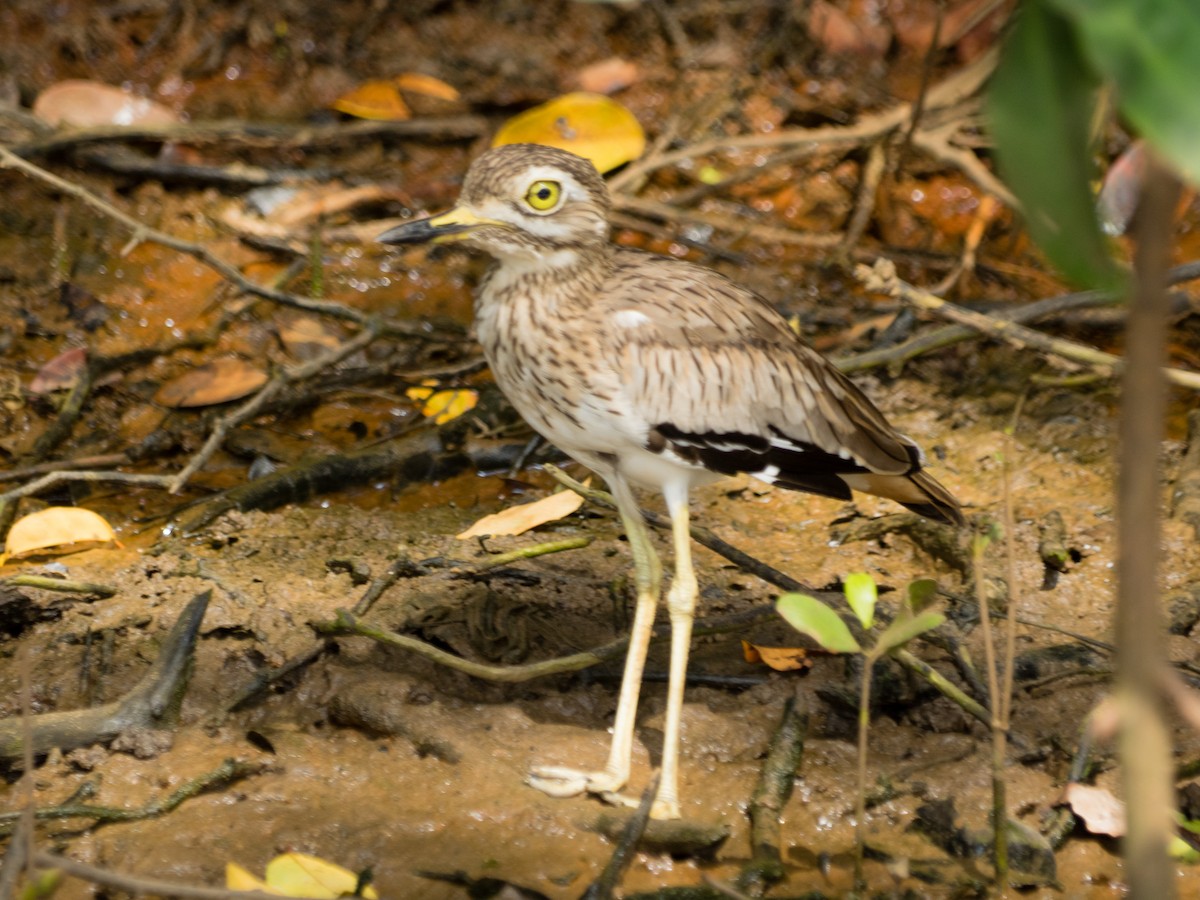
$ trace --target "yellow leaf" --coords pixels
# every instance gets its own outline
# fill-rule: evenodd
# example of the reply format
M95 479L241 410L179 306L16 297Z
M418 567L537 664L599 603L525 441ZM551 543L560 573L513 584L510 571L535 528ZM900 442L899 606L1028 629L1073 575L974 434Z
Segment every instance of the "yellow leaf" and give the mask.
M401 90L408 91L447 101L457 101L460 97L460 93L453 87L445 82L431 76L418 73L403 73L394 79L396 86Z
M226 866L226 889L233 891L259 891L278 894L278 892L271 890L265 882L259 879L247 870L236 863L228 862Z
M308 898L315 900L336 900L341 897L352 896L358 883L358 876L353 872L326 860L306 854L293 852L276 856L266 867L265 880L271 892L291 897ZM378 900L378 893L368 885L361 895L369 900Z
M406 395L409 399L423 401L422 414L429 418L433 418L436 424L443 424L466 413L475 407L478 401L478 392L471 390L463 389L436 391L427 386L416 386L406 389Z
M363 83L354 89L338 98L332 105L333 109L355 117L373 120L399 121L411 118L411 112L400 94L396 82L392 80L371 80Z
M589 159L602 174L635 159L644 151L646 139L642 127L629 109L611 98L598 94L577 92L561 96L517 115L503 125L493 139L493 146L520 143L534 143L560 148Z
M480 536L507 536L518 535L545 523L558 520L577 511L584 501L582 496L571 490L564 490L531 503L510 507L498 513L483 517L465 531L457 535L458 540Z
M753 664L762 663L776 671L790 671L805 670L811 668L813 664L805 648L792 648L770 647L755 644L741 640L745 662Z
M90 510L74 507L49 507L23 517L14 523L8 534L5 546L5 557L19 556L55 548L55 552L67 552L72 545L97 542L117 542L116 534L109 523L98 514Z

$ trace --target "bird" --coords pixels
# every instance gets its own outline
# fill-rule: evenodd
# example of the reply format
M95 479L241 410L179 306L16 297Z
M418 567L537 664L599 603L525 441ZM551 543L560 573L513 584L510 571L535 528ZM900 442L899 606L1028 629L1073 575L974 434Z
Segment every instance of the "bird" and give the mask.
M690 552L689 490L741 472L785 488L848 500L854 490L889 498L927 518L953 526L965 524L959 502L925 470L923 453L914 440L898 432L860 389L798 336L781 314L764 299L713 270L687 261L618 246L610 240L612 196L592 162L563 150L536 144L509 144L487 149L470 164L454 209L404 223L378 235L383 244L454 243L489 254L494 262L475 290L474 329L499 388L528 424L555 446L602 477L610 487L634 563L636 603L607 762L602 769L535 765L526 782L555 797L595 794L613 801L628 783L640 687L664 575L636 497L636 489L661 493L669 515L675 567L664 601L672 627L659 787L650 814L657 819L680 818L680 729L685 680L698 587Z

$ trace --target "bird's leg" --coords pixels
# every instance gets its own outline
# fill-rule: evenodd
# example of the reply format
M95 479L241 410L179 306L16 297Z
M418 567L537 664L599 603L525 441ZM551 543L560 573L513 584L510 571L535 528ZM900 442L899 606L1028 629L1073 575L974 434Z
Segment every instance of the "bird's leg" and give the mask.
M630 774L633 736L642 676L661 588L662 567L631 489L618 474L611 479L610 484L628 540L635 567L636 606L614 725L609 758L603 770L592 772L557 766L535 767L527 780L529 784L550 795L564 797L586 792L609 795L619 791L627 782Z
M674 575L667 596L667 604L671 625L671 649L661 777L656 799L650 815L659 819L680 818L678 780L681 716L695 606L698 594L698 588L691 557L687 483L666 485L664 493L671 521L675 563Z

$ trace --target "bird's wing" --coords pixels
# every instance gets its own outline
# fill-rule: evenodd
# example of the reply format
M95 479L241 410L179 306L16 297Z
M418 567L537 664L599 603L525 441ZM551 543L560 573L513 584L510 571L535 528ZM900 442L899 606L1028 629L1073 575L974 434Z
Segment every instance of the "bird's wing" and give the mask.
M848 499L850 492L842 474L907 475L921 469L921 454L914 442L895 431L869 399L855 385L797 337L783 318L759 297L712 272L669 258L622 251L597 312L609 337L629 407L648 427L647 448L676 455L687 461L723 473L748 472L791 487Z

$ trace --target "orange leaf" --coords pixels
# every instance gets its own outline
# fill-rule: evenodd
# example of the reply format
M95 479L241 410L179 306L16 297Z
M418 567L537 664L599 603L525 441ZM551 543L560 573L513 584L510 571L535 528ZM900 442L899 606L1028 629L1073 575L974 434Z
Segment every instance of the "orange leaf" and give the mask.
M559 148L589 159L601 173L607 172L638 157L645 150L645 132L630 110L616 101L602 95L584 92L577 92L561 96L517 115L504 124L493 139L493 146L517 143L535 143Z
M454 87L439 79L419 73L403 73L394 79L394 83L400 90L412 92L447 101L456 101L460 98L460 94Z
M225 357L199 367L163 385L155 395L154 402L160 405L175 408L195 407L228 402L251 394L267 381L267 374L251 364L235 357Z
M611 57L587 66L579 71L578 78L579 85L583 91L604 94L610 94L634 84L638 78L639 72L636 64L620 57Z
M806 670L812 667L812 661L808 656L808 651L803 648L792 648L770 647L755 644L742 640L743 653L745 661L752 664L762 663L776 671L791 671Z
M93 511L76 507L49 507L23 517L13 524L7 536L4 556L0 558L0 564L6 558L47 551L54 547L54 552L67 552L75 545L118 541L115 532L105 519Z
M363 119L397 121L411 119L411 112L401 96L394 80L374 80L366 82L334 101L332 109Z
M483 517L465 531L457 535L458 540L480 536L506 536L517 535L543 524L561 519L579 509L585 498L571 490L564 490L531 503L510 507L498 513Z

